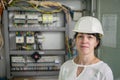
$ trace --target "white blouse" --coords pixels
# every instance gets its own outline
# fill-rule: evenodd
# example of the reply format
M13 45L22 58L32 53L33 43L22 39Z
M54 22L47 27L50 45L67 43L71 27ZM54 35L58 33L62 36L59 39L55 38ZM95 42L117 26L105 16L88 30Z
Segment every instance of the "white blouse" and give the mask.
M73 60L69 60L65 62L61 67L59 74L59 79L57 80L113 80L113 76L112 72L110 68L107 64L102 61L99 62L95 64L89 65L82 65L76 64ZM78 67L84 67L83 71L80 73L81 74L77 76L77 73L76 75Z

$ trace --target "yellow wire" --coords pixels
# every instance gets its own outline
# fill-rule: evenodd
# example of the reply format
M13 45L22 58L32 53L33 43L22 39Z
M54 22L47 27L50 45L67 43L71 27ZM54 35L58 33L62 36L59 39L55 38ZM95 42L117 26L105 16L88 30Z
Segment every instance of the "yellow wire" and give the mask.
M0 50L1 50L4 44L4 42L1 30L1 25L0 28Z
M26 2L30 4L34 9L42 13L53 13L62 11L62 8L50 11L41 10L35 6L33 4L26 1L24 2ZM10 6L14 6L16 2L21 2L17 0L16 0L14 1L10 4ZM28 9L29 8L23 7L19 6L24 9ZM43 5L42 7L44 7ZM23 0L23 1L24 1L24 0Z
M68 41L68 37L66 37L66 43L68 47L68 51L72 54L71 49L70 51L70 46Z
M33 8L40 12L45 13L53 13L62 11L62 9L61 8L56 10L48 11L38 9L37 7L32 4L30 4L34 7Z
M34 4L27 2L29 1L24 1L30 4L34 9L42 13L52 13L59 12L63 10L66 16L66 21L69 22L70 18L69 20L70 14L66 11L68 11L65 7L61 6L58 6L61 8L58 9L49 11L41 10L37 7L33 5ZM15 2L21 2L17 0L11 3L15 4ZM25 7L21 7L24 8L25 10ZM21 0L23 1L25 0ZM42 7L44 7L43 5ZM27 7L27 9L28 9L28 8Z

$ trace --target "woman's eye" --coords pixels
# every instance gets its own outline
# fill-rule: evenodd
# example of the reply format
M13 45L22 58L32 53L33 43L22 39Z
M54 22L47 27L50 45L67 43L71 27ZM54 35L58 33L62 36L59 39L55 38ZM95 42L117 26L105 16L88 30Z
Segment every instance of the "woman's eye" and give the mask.
M82 36L78 36L79 39L80 37L80 39L84 37Z
M92 36L88 36L89 39L94 37Z

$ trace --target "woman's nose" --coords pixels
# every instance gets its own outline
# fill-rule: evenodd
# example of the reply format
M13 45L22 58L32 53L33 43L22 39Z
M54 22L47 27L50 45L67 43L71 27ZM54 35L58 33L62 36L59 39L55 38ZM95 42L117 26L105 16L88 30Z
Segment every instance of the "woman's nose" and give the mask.
M87 37L83 37L82 39L82 43L84 43L88 42L88 38Z

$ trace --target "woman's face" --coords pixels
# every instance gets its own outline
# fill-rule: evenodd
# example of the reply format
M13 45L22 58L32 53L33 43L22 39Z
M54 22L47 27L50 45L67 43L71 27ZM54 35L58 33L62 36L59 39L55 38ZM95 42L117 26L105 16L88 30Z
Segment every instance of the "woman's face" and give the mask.
M75 40L76 42L76 47L78 52L83 55L92 54L90 53L94 54L94 50L97 45L99 42L100 41L97 41L96 37L90 34L78 33L78 35L77 35Z

